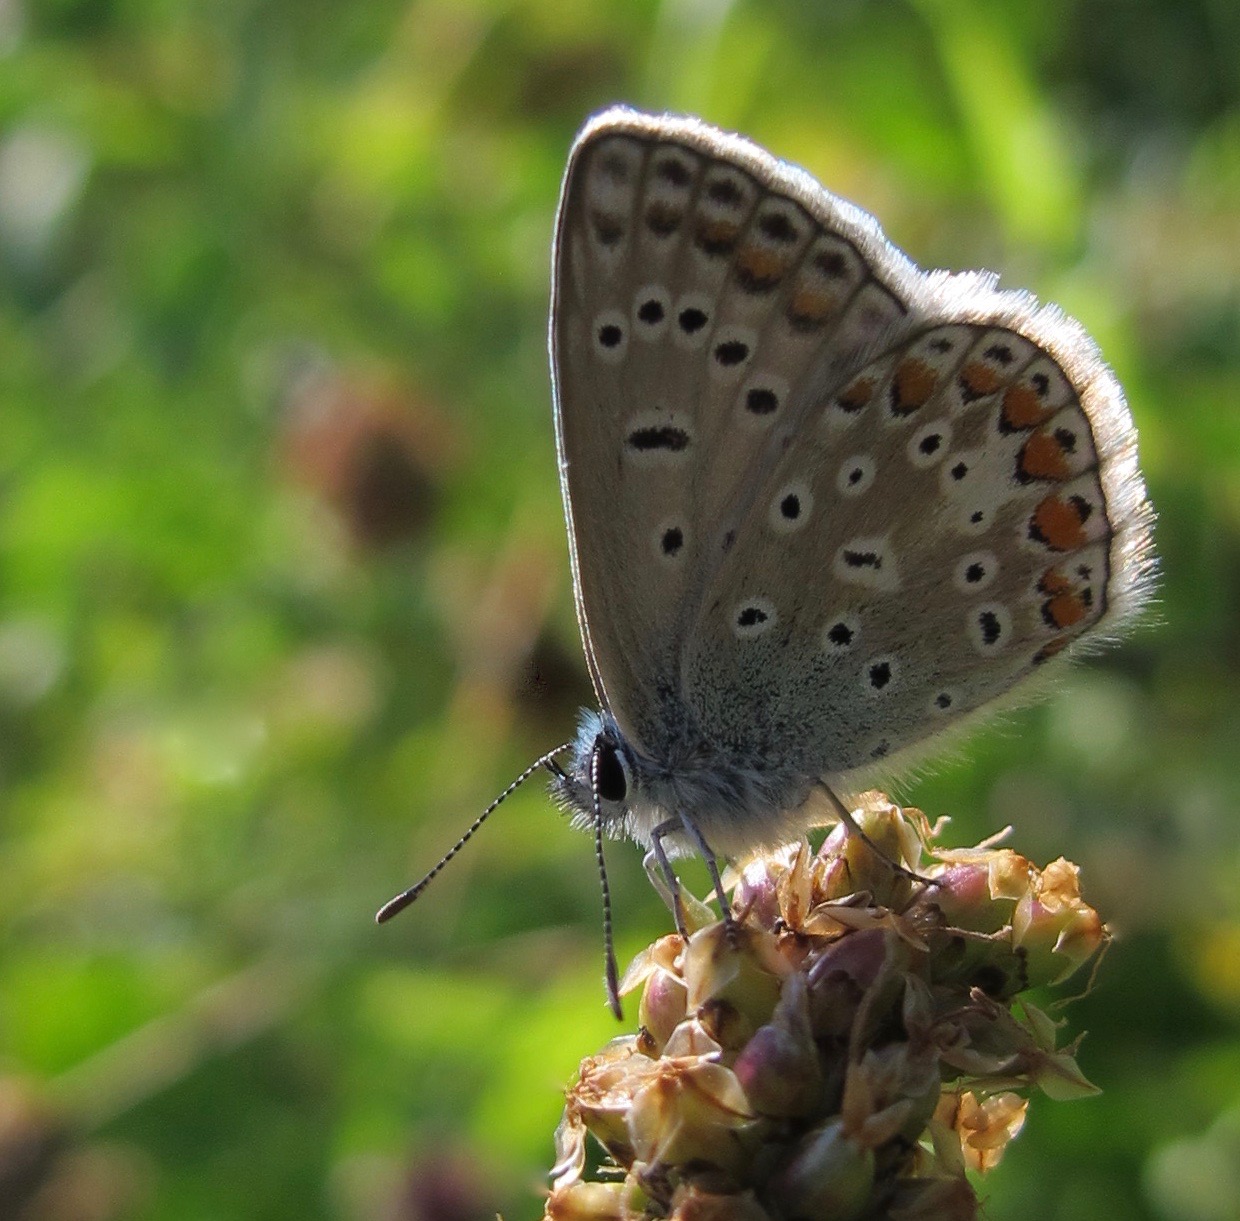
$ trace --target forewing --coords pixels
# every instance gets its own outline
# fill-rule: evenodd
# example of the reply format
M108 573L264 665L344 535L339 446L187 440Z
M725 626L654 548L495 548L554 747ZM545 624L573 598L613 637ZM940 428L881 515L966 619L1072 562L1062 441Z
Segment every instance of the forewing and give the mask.
M893 251L879 275L874 256L886 243L873 220L750 143L693 120L652 117L617 108L591 121L574 146L562 190L555 250L551 332L558 446L579 620L598 695L636 747L662 758L672 742L697 735L683 685L686 675L695 688L696 708L722 727L720 705L730 699L749 700L747 659L755 655L703 606L707 590L744 590L733 546L759 543L751 506L794 439L808 405L849 373L883 340L903 333L910 316L898 280L917 273ZM705 629L730 651L732 660L704 668Z

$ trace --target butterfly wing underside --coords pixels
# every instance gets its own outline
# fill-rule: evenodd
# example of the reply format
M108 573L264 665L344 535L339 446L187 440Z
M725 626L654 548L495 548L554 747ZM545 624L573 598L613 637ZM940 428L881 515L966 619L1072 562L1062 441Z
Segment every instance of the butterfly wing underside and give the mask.
M702 592L739 530L756 472L773 464L775 447L789 434L792 391L806 376L829 328L842 351L864 346L903 317L903 305L871 276L860 253L764 182L775 161L740 138L727 138L697 121L656 119L617 109L592 121L575 145L563 187L557 232L551 338L557 397L557 436L579 616L596 690L633 742L657 752L676 715L685 634L692 629Z
M839 777L887 760L1005 694L1041 663L1135 608L1147 575L1149 512L1136 468L1133 429L1116 383L1079 327L1021 294L998 293L989 277L922 273L885 239L874 220L748 142L688 119L649 117L618 108L591 121L574 146L563 188L557 231L552 320L557 436L579 618L597 693L635 746L658 759L686 732L743 762Z

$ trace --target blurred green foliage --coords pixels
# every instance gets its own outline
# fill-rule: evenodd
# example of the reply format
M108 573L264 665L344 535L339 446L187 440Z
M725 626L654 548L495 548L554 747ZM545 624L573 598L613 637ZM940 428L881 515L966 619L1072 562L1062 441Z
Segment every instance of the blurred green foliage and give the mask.
M850 0L824 4L713 0L0 0L0 1218L41 1182L29 1219L443 1218L535 1216L565 1079L615 1029L602 1002L597 884L590 849L532 785L513 799L412 914L376 930L371 911L425 868L528 759L565 737L588 690L576 636L556 482L544 340L551 220L566 150L584 116L612 100L693 111L752 136L871 210L922 265L992 267L1083 319L1126 384L1143 441L1164 572L1156 625L1063 679L1046 704L1010 718L900 795L954 819L960 844L1012 822L1015 847L1042 860L1066 853L1120 936L1072 1022L1092 1032L1081 1063L1106 1092L1092 1103L1034 1103L1026 1131L984 1186L997 1219L1221 1221L1240 1216L1240 83L1240 8L1230 0ZM667 925L630 846L610 850L622 959Z

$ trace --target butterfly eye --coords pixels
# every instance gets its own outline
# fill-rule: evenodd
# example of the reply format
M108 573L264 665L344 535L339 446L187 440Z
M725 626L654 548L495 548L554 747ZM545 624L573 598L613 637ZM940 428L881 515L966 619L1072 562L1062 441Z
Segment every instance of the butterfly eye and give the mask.
M624 763L616 746L605 739L597 742L597 766L596 775L598 795L601 799L611 802L622 802L628 793L628 776Z

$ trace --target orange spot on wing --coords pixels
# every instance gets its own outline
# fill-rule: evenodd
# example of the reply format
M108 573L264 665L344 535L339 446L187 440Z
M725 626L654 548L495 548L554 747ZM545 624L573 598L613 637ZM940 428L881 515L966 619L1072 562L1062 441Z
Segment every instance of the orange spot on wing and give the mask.
M964 366L961 370L959 378L966 402L983 397L995 391L1002 382L1001 374L990 365L974 361Z
M762 289L774 287L786 273L790 264L774 252L759 246L748 246L741 249L736 258L736 268L743 287Z
M1082 597L1076 594L1063 593L1050 598L1043 606L1043 614L1057 628L1062 630L1071 627L1086 616L1088 609Z
M788 308L788 318L793 325L799 327L815 327L826 321L835 310L836 302L834 297L803 287L794 292Z
M731 221L719 219L702 219L698 224L695 231L695 243L708 254L722 254L730 252L734 247L740 232L739 226Z
M938 379L936 373L928 364L916 358L906 358L896 369L892 383L892 411L899 415L907 415L921 408L933 394Z
M858 379L839 395L836 401L840 408L848 412L858 412L870 402L874 392L874 382L872 378L863 377Z
M1009 387L1003 396L1002 417L1003 424L1011 431L1025 430L1041 424L1053 414L1053 410L1045 406L1035 388L1027 383L1021 383Z
M1070 477L1071 471L1067 461L1067 453L1061 440L1052 433L1043 430L1031 435L1021 448L1017 461L1017 474L1027 479L1036 479L1062 481Z
M1049 595L1068 593L1072 592L1073 586L1069 578L1058 568L1052 568L1047 570L1039 580L1038 587L1040 592Z
M1061 631L1073 627L1089 616L1095 605L1093 586L1085 575L1080 583L1075 581L1073 575L1057 567L1052 567L1043 574L1038 583L1038 591L1049 596L1041 607L1042 618L1049 627Z
M1030 536L1055 551L1068 551L1081 547L1087 541L1084 526L1088 508L1079 497L1066 498L1056 495L1051 495L1042 500L1035 509L1030 521Z

